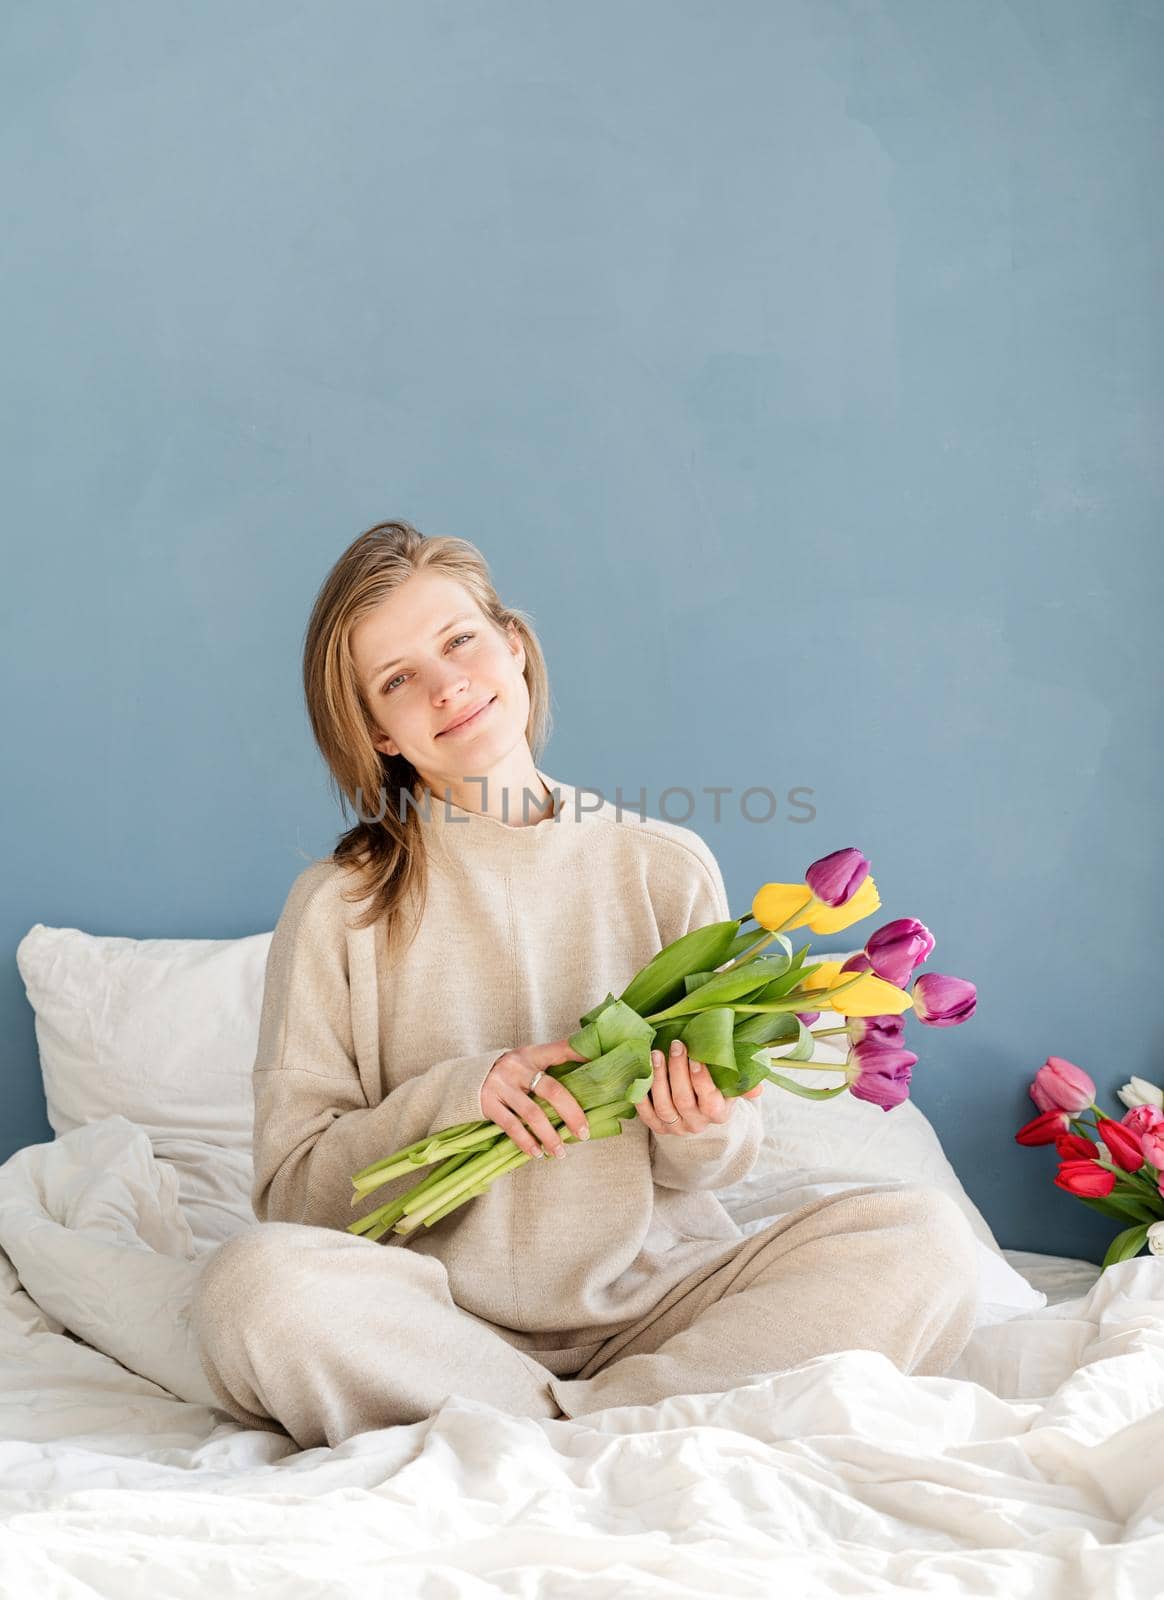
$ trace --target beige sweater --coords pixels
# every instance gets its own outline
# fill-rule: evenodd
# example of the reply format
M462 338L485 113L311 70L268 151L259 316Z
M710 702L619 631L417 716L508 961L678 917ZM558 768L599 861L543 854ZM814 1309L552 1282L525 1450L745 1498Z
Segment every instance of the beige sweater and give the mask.
M357 932L347 924L367 903L344 903L349 871L324 858L299 874L277 923L269 955L255 1068L255 1216L340 1229L411 1187L429 1168L385 1186L351 1207L351 1174L433 1131L483 1116L478 1092L495 1060L508 1049L570 1036L584 1011L622 988L659 949L691 928L731 916L718 861L696 832L603 801L539 772L558 804L552 817L517 828L432 795L424 832L430 851L430 894L413 946L389 965L381 922ZM713 1192L743 1179L756 1162L763 1131L759 1101L740 1098L727 1121L695 1134L657 1138L636 1115L616 1138L566 1145L566 1158L535 1160L498 1180L488 1192L408 1238L389 1232L380 1243L437 1256L446 1265L452 1297L463 1310L513 1330L597 1335L628 1325L653 1307L668 1288L743 1236Z

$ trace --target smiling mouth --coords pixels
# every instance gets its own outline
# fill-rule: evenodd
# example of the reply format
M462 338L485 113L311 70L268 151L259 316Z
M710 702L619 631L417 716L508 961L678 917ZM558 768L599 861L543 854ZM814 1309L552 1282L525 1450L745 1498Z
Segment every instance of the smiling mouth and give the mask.
M442 730L438 736L458 733L475 724L481 715L494 703L496 696L494 696L469 717L453 726Z

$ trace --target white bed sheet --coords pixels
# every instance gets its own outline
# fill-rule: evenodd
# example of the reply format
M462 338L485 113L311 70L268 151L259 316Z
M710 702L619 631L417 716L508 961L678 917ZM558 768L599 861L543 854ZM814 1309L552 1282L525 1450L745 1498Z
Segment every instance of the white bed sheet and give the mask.
M825 1355L731 1391L553 1421L520 1419L456 1397L423 1423L361 1434L338 1447L298 1451L288 1437L240 1427L211 1404L188 1324L189 1297L201 1263L176 1201L173 1173L154 1161L146 1136L119 1117L21 1152L0 1170L0 1486L0 1591L6 1596L181 1596L558 1595L759 1596L1001 1595L1054 1600L1159 1596L1164 1575L1164 1261L1143 1256L1102 1274L1091 1263L1007 1252L1049 1296L1047 1307L977 1329L956 1367L941 1378L908 1377L871 1350Z

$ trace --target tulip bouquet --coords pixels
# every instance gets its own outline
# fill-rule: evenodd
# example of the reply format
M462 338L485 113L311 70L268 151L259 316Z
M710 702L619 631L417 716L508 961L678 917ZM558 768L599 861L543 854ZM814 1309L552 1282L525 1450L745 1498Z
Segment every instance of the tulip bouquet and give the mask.
M1050 1056L1036 1073L1028 1091L1040 1114L1020 1128L1014 1139L1024 1146L1055 1145L1060 1162L1054 1183L1103 1215L1132 1224L1114 1237L1103 1260L1102 1268L1136 1256L1146 1246L1154 1255L1164 1255L1164 1090L1135 1076L1117 1092L1127 1111L1119 1122L1107 1117L1095 1102L1096 1086L1088 1074L1065 1058ZM1090 1123L1083 1118L1085 1111L1094 1114Z
M568 1041L584 1062L563 1062L550 1069L587 1113L591 1141L621 1134L622 1124L652 1087L652 1051L680 1038L726 1099L745 1094L765 1081L803 1097L823 1101L847 1091L888 1111L906 1099L916 1055L903 1047L904 1013L910 1008L926 1026L953 1026L968 1020L976 1006L976 987L966 980L929 972L904 988L935 946L934 937L921 921L908 917L885 923L847 961L806 962L809 944L794 952L786 933L805 926L815 934L834 934L878 910L881 903L865 856L849 847L814 861L800 883L767 883L755 894L749 915L691 930L661 950L617 997L610 993L580 1019L580 1028ZM350 1224L348 1231L377 1239L390 1229L401 1235L434 1223L532 1158L492 1121L484 1119L443 1129L353 1174L352 1206L393 1179L431 1165L436 1169L405 1194ZM850 1044L845 1063L812 1061L817 1038L846 1033ZM813 1089L785 1075L787 1071L840 1071L840 1083ZM564 1142L577 1142L548 1101L536 1098ZM825 1008L847 1019L843 1027L810 1031Z

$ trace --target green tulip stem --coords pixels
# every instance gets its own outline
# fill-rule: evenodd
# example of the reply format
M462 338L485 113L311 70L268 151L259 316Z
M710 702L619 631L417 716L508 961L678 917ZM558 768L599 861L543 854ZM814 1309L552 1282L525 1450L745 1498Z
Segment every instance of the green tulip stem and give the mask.
M434 1133L426 1133L424 1138L386 1155L381 1162L374 1162L369 1166L361 1166L360 1171L352 1174L352 1181L362 1178L368 1178L369 1174L384 1171L385 1166L392 1166L421 1150L427 1149L436 1137ZM440 1133L441 1145L445 1147L454 1139L460 1138L460 1134L470 1133L481 1128L481 1121L479 1117L475 1122L460 1122L450 1128L442 1128ZM406 1170L401 1165L401 1172ZM428 1163L421 1162L422 1167Z
M745 951L717 971L721 973L735 971L753 959L781 933L788 931L790 924L795 924L812 905L816 897L810 893L809 899L790 915L779 928L768 930L764 937L759 939Z
M505 1164L493 1171L491 1175L466 1191L458 1194L434 1211L425 1216L424 1227L430 1227L446 1215L477 1196L486 1192L492 1181L497 1178L533 1159L525 1151L518 1151ZM410 1233L416 1224L410 1218L408 1222L398 1225L395 1231L399 1233Z
M1069 1124L1070 1130L1093 1143L1098 1141L1099 1136L1097 1128L1091 1123L1085 1122L1078 1118L1071 1118ZM1086 1156L1079 1159L1091 1159Z
M495 1125L483 1119L473 1123L458 1124L437 1135L431 1135L363 1169L352 1177L356 1192L352 1203L398 1176L414 1171L457 1152L492 1143L499 1131Z
M739 1014L756 1014L792 1012L814 1009L836 1009L823 1004L818 1007L813 1002L830 1000L864 978L866 974L862 972L848 975L846 981L826 990L812 990L775 1002L747 1004L736 1001L731 1002L732 1009ZM656 1017L645 1019L654 1022Z
M404 1207L409 1229L421 1223L448 1200L464 1191L473 1190L484 1179L493 1177L515 1153L532 1160L506 1135L502 1135L497 1147L481 1155L417 1195L409 1196Z
M422 1224L428 1228L449 1213L486 1191L496 1179L536 1159L527 1152L514 1146L507 1135L499 1139L498 1152L478 1157L451 1177L461 1182L427 1186L422 1205L419 1186L397 1204L403 1216L394 1229L399 1234L409 1234ZM567 1128L562 1129L563 1143L587 1143L622 1134L620 1118L634 1111L632 1103L625 1099L592 1108L588 1113L588 1124L591 1130L590 1140L582 1141Z
M444 1178L451 1172L475 1159L472 1150L455 1154L447 1161L439 1165L404 1195L377 1208L350 1225L348 1231L359 1234L368 1234L373 1240L377 1239L403 1216L406 1204ZM353 1206L367 1196L363 1193L357 1193L352 1200Z
M731 961L716 970L719 974L735 971L751 961L777 937L777 932L773 931L758 939Z
M1134 1185L1158 1203L1161 1199L1160 1191L1152 1181L1142 1176L1141 1171L1131 1173L1120 1167L1099 1157L1093 1157L1093 1161L1104 1169L1113 1173L1117 1179L1117 1188L1122 1183L1126 1186Z
M782 1070L819 1071L831 1071L844 1073L848 1071L847 1064L842 1062L819 1062L811 1061L803 1062L790 1060L782 1057L773 1057L769 1064L774 1067L778 1065Z
M1157 1183L1146 1174L1145 1168L1151 1170L1146 1162L1136 1171L1125 1175L1138 1185L1159 1205L1164 1199Z

